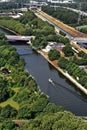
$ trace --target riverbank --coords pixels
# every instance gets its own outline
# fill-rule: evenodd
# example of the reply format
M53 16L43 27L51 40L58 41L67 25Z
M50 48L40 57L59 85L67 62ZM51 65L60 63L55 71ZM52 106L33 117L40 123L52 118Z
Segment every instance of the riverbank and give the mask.
M15 35L21 35L19 34L14 31L13 31L6 27L0 25L0 29L1 28L10 32L14 34Z
M79 88L86 96L87 94L87 89L86 89L80 84L71 76L66 72L66 74L59 66L58 68L57 61L50 61L47 54L42 51L43 50L38 50L37 52L43 56L49 63L53 66L61 73L74 84L75 84L77 88Z

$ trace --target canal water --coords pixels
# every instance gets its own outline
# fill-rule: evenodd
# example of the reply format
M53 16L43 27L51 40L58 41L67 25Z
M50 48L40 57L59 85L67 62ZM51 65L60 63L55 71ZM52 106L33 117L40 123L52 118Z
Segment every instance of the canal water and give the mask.
M55 103L57 105L62 106L67 110L71 111L73 113L78 116L87 116L87 96L86 96L80 91L67 79L61 74L51 65L44 59L44 57L32 50L32 48L28 45L23 44L21 45L16 44L18 45L14 45L18 52L20 56L24 58L26 63L26 68L29 72L35 79L38 85L42 92L43 92L49 96L49 98L50 102ZM54 84L52 84L47 80L50 78L52 79Z
M58 105L62 106L67 110L68 110L72 112L76 115L81 116L87 116L87 97L83 94L70 82L51 65L44 59L44 57L32 50L30 46L29 48L29 45L15 45L15 47L17 50L20 56L24 58L26 63L26 68L29 72L32 76L33 75L42 92L43 92L49 96L49 100L54 103ZM52 79L54 84L52 84L47 80L50 78Z

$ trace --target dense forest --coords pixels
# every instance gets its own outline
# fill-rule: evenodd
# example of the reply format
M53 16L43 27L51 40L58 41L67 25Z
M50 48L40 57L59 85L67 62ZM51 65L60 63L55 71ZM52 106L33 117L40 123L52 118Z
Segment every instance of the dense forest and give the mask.
M63 107L59 106L57 106L54 104L49 102L49 97L40 91L37 84L34 79L25 69L25 62L23 58L20 58L15 48L8 43L7 40L4 35L0 33L0 62L0 114L0 129L3 130L86 130L87 126L87 124L82 118L78 117L77 117L70 112L66 111ZM25 13L22 17L18 19L18 23L20 23L31 30L32 31L27 33L37 36L36 37L36 38L32 43L35 48L41 49L47 45L48 41L54 41L54 36L57 43L58 42L62 42L65 44L69 44L69 40L66 38L62 37L58 37L55 32L53 26L52 26L38 18L31 12L27 12L29 13ZM60 58L60 54L58 53L54 50L49 55L53 53L53 54L57 56L57 58ZM5 21L4 24L6 24ZM14 19L13 22L14 24Z

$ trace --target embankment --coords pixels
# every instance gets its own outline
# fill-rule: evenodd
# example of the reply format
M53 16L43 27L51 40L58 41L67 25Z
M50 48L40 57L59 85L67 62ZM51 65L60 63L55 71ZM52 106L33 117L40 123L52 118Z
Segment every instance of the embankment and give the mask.
M15 32L16 31L11 30L8 28L0 25L0 29L1 28L10 32L16 35L21 35Z
M56 64L52 61L50 61L47 55L48 54L46 54L42 51L38 51L38 53L39 53L52 65L61 73L74 84L75 84L77 88L79 88L86 96L87 94L87 89L86 89L80 84L71 76L67 73L65 73L60 67L59 68L57 64Z

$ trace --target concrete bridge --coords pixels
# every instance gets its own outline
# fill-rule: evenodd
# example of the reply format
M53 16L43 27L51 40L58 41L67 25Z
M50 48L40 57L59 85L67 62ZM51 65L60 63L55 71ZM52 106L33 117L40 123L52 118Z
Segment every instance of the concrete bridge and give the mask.
M18 42L16 41L21 42L26 42L30 43L31 39L34 39L36 37L34 36L22 36L18 35L20 36L14 35L5 35L8 41L11 42Z

